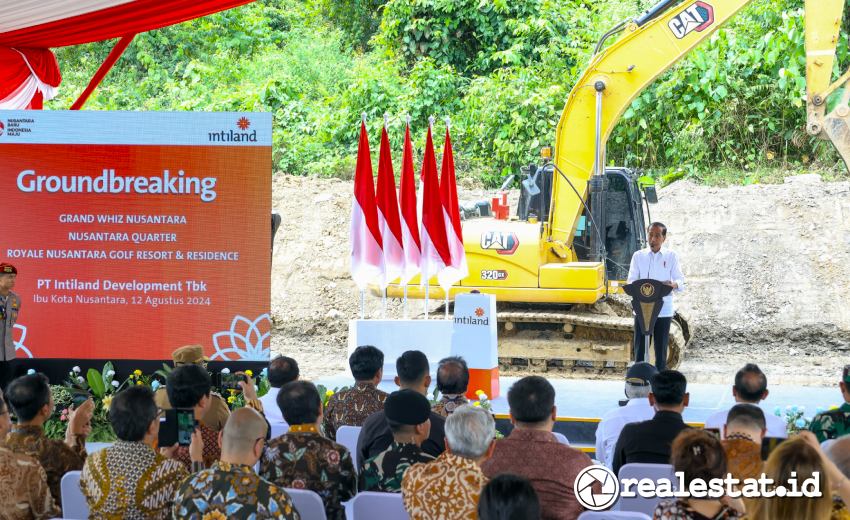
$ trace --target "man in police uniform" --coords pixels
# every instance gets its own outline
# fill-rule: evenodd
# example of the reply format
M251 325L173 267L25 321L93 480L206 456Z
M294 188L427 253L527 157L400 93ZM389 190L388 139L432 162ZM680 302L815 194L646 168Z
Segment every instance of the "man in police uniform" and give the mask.
M839 383L844 402L838 409L830 410L816 415L811 422L809 428L817 437L818 441L822 442L828 439L835 439L850 434L850 365L846 365L843 370L842 379Z
M199 422L213 430L218 431L222 430L230 414L229 408L225 399L217 393L213 392L210 406ZM210 360L203 355L203 347L199 345L189 345L177 349L172 353L172 357L175 367L183 365L196 364L206 367L206 362ZM166 388L164 386L156 390L155 396L155 400L158 407L164 410L172 409L167 393Z
M0 386L5 386L11 377L11 369L10 362L15 359L15 349L13 337L14 326L17 319L21 304L19 296L12 291L15 285L17 270L13 265L6 263L0 263L0 336L3 340L3 351L0 358Z

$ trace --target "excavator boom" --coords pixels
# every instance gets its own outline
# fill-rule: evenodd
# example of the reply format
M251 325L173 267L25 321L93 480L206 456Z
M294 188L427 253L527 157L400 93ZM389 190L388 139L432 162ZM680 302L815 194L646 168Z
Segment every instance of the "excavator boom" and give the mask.
M613 368L618 374L631 358L632 318L630 307L615 296L632 253L645 245L641 187L632 172L622 168L606 168L606 140L630 104L648 86L754 0L662 0L637 18L622 23L604 35L588 65L572 89L557 127L554 158L539 169L552 177L542 183L552 194L548 202L511 220L478 219L465 222L463 232L470 274L448 294L477 290L494 294L499 302L499 353L501 367L537 371L576 371L576 367L601 372ZM805 0L807 79L807 133L832 142L846 162L850 165L850 88L845 88L837 107L827 114L827 100L850 81L850 70L832 81L838 38L845 0ZM675 368L692 333L686 320L677 314L672 326L668 365ZM421 298L428 294L417 285L408 286L409 292L397 285L389 286L387 296ZM432 279L429 285L431 298L441 299L446 295ZM539 185L527 192L541 200ZM617 36L616 41L606 47L607 39ZM643 200L653 202L644 189Z

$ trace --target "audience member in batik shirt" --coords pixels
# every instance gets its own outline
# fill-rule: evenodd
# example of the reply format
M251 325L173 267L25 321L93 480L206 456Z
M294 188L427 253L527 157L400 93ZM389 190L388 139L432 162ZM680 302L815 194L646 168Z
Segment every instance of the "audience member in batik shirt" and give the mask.
M250 408L239 408L231 414L221 435L222 452L221 459L210 468L194 475L181 485L174 499L173 518L192 520L234 519L245 520L262 520L267 519L300 520L300 516L284 489L258 476L253 468L262 454L268 428L266 421L257 411Z
M48 487L46 473L39 463L32 457L15 453L3 446L2 441L10 431L12 425L9 411L0 391L0 518L7 520L38 520L57 517L61 517L61 511L52 496Z
M82 471L80 486L87 501L91 518L121 518L126 520L171 519L171 507L174 494L180 484L188 475L186 468L179 462L156 452L153 448L158 438L160 423L160 412L155 403L153 392L146 386L132 386L118 393L112 400L108 414L109 420L118 439L114 444L89 456ZM202 457L200 435L197 431L190 450L195 460L200 461ZM162 451L173 454L173 449Z
M20 377L12 381L7 388L7 398L18 419L18 424L13 427L6 439L6 447L14 452L31 456L39 462L45 471L52 496L61 508L61 497L60 486L62 477L68 472L81 470L86 459L85 440L91 429L90 423L94 406L93 401L89 399L77 409L69 409L69 419L64 442L46 438L42 425L53 415L54 403L47 379L43 374L33 374Z
M484 473L491 479L501 474L514 474L529 479L539 499L543 520L574 520L585 510L576 497L573 486L579 473L585 468L593 464L589 455L561 443L551 434L557 413L554 388L545 378L538 376L528 376L517 381L508 392L510 415L514 428L506 438L496 442L493 456L482 465Z
M382 380L384 356L380 350L372 346L358 346L349 358L349 365L355 381L354 387L343 390L331 396L328 401L324 416L324 431L327 437L336 441L336 433L340 426L362 426L363 422L371 415L383 409L387 393L377 389L377 384Z
M721 442L727 458L728 472L734 477L742 481L748 478L757 478L763 471L763 462L761 458L762 439L766 436L767 426L764 412L755 404L737 404L729 410L723 429L723 438Z
M476 520L478 501L482 487L489 481L479 466L492 454L494 448L495 424L491 413L481 408L466 405L460 407L446 419L445 428L447 450L433 462L411 466L405 473L402 484L403 502L411 520Z
M322 401L314 384L304 381L294 381L283 386L278 395L278 405L290 427L287 433L271 440L261 460L260 475L280 487L312 490L321 496L329 520L345 520L345 511L341 503L350 500L357 491L357 480L350 453L345 447L323 436L318 429L322 421Z
M379 454L365 461L359 475L359 490L364 491L389 492L400 492L402 479L408 468L414 464L432 462L434 457L422 451L421 444L430 434L430 404L427 398L414 390L405 389L390 394L385 403L385 415L393 435L394 441L388 448Z
M450 357L440 360L437 373L437 388L441 395L440 401L433 407L433 411L441 416L446 417L452 413L458 407L468 403L468 399L464 396L468 389L469 379L469 370L466 361L460 357Z

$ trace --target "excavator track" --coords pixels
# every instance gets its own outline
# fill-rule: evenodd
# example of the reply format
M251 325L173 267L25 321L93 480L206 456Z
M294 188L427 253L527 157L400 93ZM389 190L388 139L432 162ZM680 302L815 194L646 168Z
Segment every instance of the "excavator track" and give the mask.
M633 320L628 303L610 298L608 301L591 306L531 307L507 304L501 305L498 314L499 340L499 364L501 372L531 372L585 375L594 374L600 377L621 377L633 355ZM677 315L671 326L667 365L669 369L679 365L690 335L687 321L681 316Z

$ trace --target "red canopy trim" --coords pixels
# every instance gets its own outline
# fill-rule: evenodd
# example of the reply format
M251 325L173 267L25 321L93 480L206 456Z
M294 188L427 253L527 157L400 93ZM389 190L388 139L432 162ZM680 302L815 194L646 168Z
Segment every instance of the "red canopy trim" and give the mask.
M254 0L136 0L131 2L66 18L6 32L0 33L0 46L17 47L57 47L82 44L148 31L194 19L249 3ZM55 0L46 4L56 4Z
M79 109L127 47L135 34L179 23L250 3L255 0L76 0L70 3L66 0L19 0L14 4L0 5L0 109L42 108L43 101L54 97L61 78L58 63L49 48L82 44L114 38L121 38L80 97L72 108Z

